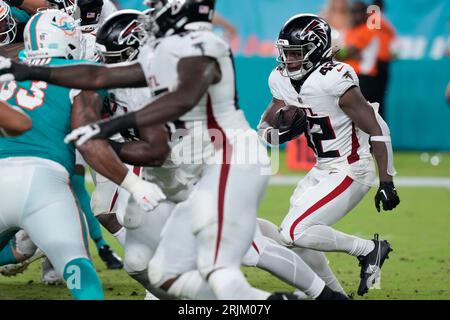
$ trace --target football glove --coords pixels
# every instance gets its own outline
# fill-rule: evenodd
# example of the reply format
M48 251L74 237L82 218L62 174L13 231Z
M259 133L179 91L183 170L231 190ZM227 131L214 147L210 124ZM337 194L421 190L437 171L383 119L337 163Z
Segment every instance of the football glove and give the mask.
M392 210L397 207L400 202L400 200L393 182L380 182L379 188L375 196L375 205L378 212L380 212L380 201L382 204L384 211L388 211Z
M121 187L128 191L143 210L148 212L154 210L158 205L162 201L166 199L166 197L159 187L153 183L147 182L141 179L130 170L127 175L121 184Z
M308 124L307 119L305 112L301 109L297 107L293 106L288 106L280 109L276 112L274 122L274 129L278 129L279 133L279 143L281 144L294 139L304 133L307 129Z

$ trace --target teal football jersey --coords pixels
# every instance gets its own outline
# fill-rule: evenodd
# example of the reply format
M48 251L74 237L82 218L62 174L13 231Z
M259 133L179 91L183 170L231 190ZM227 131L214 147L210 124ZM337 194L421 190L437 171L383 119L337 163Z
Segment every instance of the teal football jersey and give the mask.
M64 137L71 131L71 115L72 105L70 97L70 93L71 89L54 85L41 81L30 81L18 82L13 81L4 83L0 93L0 98L11 105L20 107L32 120L32 129L19 137L11 138L0 138L0 158L17 157L38 157L48 159L56 162L62 165L72 174L75 166L75 149L73 144L64 144ZM50 66L59 66L63 65L88 62L88 61L57 59L53 58L48 60ZM104 99L106 96L106 91L99 91Z

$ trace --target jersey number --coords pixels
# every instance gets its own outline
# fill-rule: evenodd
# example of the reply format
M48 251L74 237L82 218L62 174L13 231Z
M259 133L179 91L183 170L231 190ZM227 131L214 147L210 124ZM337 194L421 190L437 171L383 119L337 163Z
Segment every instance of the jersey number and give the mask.
M314 148L318 157L325 158L335 158L340 156L339 150L325 151L324 153L323 148L322 141L332 140L336 139L336 136L330 121L330 117L316 118L312 118L308 117L308 121L311 129L315 125L320 126L322 133L311 133L312 139L314 144Z
M15 81L10 81L7 86L5 85L3 86L0 94L0 98L6 101L10 99L15 95L17 105L25 109L29 110L33 110L43 105L45 97L45 93L44 90L47 89L48 85L46 82L40 81L32 81L30 88L31 89L19 88Z

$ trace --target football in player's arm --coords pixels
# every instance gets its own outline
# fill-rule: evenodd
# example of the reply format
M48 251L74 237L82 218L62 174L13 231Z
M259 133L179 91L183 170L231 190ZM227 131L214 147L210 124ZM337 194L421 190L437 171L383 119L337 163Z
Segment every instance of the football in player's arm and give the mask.
M15 107L11 107L8 103L0 100L0 136L7 136L12 137L17 136L31 129L32 125L31 119L23 112L19 108Z

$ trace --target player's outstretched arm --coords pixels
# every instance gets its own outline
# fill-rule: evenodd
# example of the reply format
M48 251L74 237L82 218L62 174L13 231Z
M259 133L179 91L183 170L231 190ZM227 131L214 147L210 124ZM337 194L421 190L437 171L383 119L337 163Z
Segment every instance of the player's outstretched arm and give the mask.
M38 80L61 86L72 88L87 90L95 90L105 88L144 87L147 85L144 73L139 63L110 65L88 64L74 64L66 66L57 67L39 66L33 66L2 57L0 57L0 81L5 81L14 80L18 81L33 80Z
M32 128L32 120L24 113L18 107L14 108L4 101L0 101L0 136L8 136L12 137L17 136L24 133Z
M380 116L375 114L375 110L371 107L362 94L359 88L355 86L348 90L340 99L339 104L343 111L351 118L358 128L369 134L372 145L374 155L376 159L378 167L380 182L380 186L375 199L377 211L380 211L380 202L383 202L383 210L392 210L398 205L400 201L393 183L393 177L396 173L393 164L393 154L389 129L384 121Z
M215 59L208 57L200 56L202 57L191 57L181 59L178 65L178 85L176 89L162 96L138 111L107 121L102 121L73 131L66 139L68 141L77 141L77 145L81 145L90 139L97 138L107 138L128 128L140 128L162 124L179 119L184 114L196 106L200 100L205 94L209 86L219 82L221 78L221 71Z

